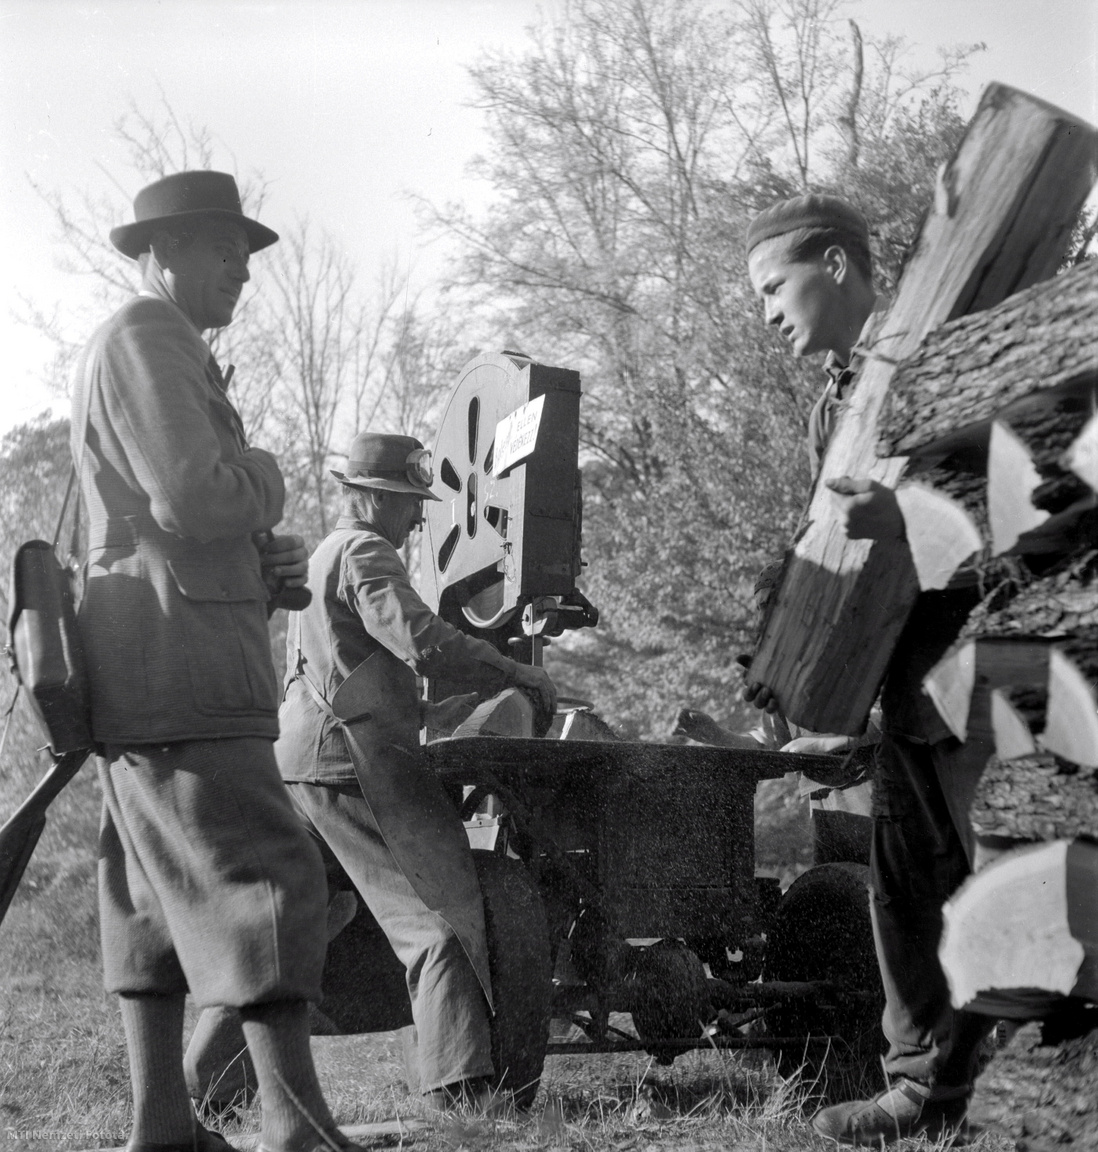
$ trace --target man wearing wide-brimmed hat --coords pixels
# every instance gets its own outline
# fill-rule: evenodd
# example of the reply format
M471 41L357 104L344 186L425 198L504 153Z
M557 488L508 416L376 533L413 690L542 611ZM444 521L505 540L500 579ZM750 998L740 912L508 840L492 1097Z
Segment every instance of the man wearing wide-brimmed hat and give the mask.
M491 998L481 896L462 822L434 776L421 764L419 735L425 716L416 676L438 677L464 685L470 694L438 705L448 719L432 716L432 727L451 729L469 714L477 701L516 685L530 691L547 713L555 708L555 689L544 670L510 661L487 642L468 636L434 614L413 588L399 551L422 518L423 501L434 499L429 453L410 436L363 433L354 439L345 470L332 472L343 486L343 515L309 560L309 584L315 594L311 605L293 618L287 638L287 678L276 757L296 805L348 875L404 966L417 1035L421 1090L432 1105L485 1101L492 1068L488 1020ZM188 1052L200 1074L198 1088L239 1075L239 1066L224 1074L225 1058L240 1048L223 1013L206 1015L195 1032L206 1036L206 1050ZM350 693L352 708L339 705Z
M306 1152L324 1143L314 1124L345 1149L322 1097L309 1050L307 1001L319 999L327 892L321 858L295 813L275 763L278 691L266 623L280 586L304 585L307 557L300 537L270 537L283 514L284 483L274 456L248 444L222 375L201 333L230 323L248 274L249 256L278 240L277 234L244 214L232 176L198 170L167 176L137 194L134 221L111 231L114 246L142 265L142 289L96 332L82 355L74 388L73 443L90 520L85 592L79 615L91 683L92 721L104 800L99 876L105 984L120 997L136 1105L129 1152L216 1152L229 1144L196 1123L181 1060L184 999L239 1009L263 1098L262 1146L269 1152Z

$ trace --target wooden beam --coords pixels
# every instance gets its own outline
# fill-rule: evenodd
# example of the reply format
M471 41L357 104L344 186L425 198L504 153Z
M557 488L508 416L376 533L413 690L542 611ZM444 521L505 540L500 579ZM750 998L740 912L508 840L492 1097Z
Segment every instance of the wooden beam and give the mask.
M846 475L871 478L895 488L906 460L877 458L880 411L898 363L912 355L926 334L951 319L987 308L1053 274L1062 257L1079 210L1093 184L1097 135L1094 129L1059 109L1001 85L990 85L954 157L941 173L934 203L922 225L892 308L870 338L855 388L839 417L809 510L807 530L795 546L771 607L751 675L771 689L786 717L815 731L855 734L863 730L898 637L920 590L907 543L848 541L824 481Z
M1082 387L1098 378L1098 260L1089 262L1014 295L995 308L945 324L928 335L916 352L896 370L883 411L879 453L888 456L942 454L970 444L986 443L990 421L997 417L1010 421L1010 406L1021 406L1049 391Z

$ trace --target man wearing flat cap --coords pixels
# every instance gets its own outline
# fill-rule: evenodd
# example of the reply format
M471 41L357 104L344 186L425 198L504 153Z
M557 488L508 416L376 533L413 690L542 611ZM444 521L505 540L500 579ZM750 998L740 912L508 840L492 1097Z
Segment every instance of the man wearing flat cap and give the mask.
M435 777L421 764L419 734L426 715L415 677L439 677L465 685L470 694L433 706L432 727L453 729L482 700L514 685L533 693L543 710L554 711L556 692L546 672L505 658L489 643L466 635L434 614L414 590L399 551L422 519L424 501L434 499L429 453L411 436L362 433L354 439L345 470L332 472L343 488L343 515L309 560L309 585L315 594L311 605L293 618L287 639L287 674L277 755L282 775L302 816L349 876L404 966L417 1037L421 1088L429 1104L485 1103L493 1070L488 1023L491 1001L482 901L463 824ZM199 1022L208 1052L193 1052L200 1086L240 1074L217 1067L219 1057L235 1048L224 1015Z
M963 1125L980 1047L990 1021L952 1007L937 951L942 925L941 906L970 871L973 847L962 786L993 750L973 739L963 746L950 735L921 689L921 680L954 640L979 595L973 588L921 593L890 663L881 695L882 727L874 785L870 880L875 942L886 998L882 1026L890 1046L884 1064L888 1087L874 1098L824 1108L812 1121L816 1131L841 1143L872 1146L923 1133L932 1139L949 1138ZM853 376L852 353L875 305L866 221L856 209L834 196L810 195L783 201L759 215L748 230L748 271L767 318L791 344L797 357L826 352L826 387L810 418L809 446L815 480L836 415ZM898 538L905 532L894 492L868 479L844 477L830 481L849 538ZM776 706L764 685L748 684L744 696L762 708Z
M262 1147L268 1152L309 1152L318 1145L348 1149L323 1100L309 1051L308 1001L319 999L327 892L321 857L294 811L276 765L278 686L270 651L267 618L282 588L304 585L307 559L300 537L270 535L283 513L284 483L274 456L249 444L203 333L230 323L248 274L249 256L278 240L275 232L243 214L235 180L222 172L194 171L167 176L139 192L133 222L112 230L112 243L142 267L141 290L94 334L77 366L71 441L89 517L86 581L79 617L90 677L92 722L104 802L98 867L105 985L120 998L133 1084L134 1120L128 1152L216 1152L229 1144L198 1125L185 1082L181 1054L185 994L202 1004L238 1008L263 1095Z

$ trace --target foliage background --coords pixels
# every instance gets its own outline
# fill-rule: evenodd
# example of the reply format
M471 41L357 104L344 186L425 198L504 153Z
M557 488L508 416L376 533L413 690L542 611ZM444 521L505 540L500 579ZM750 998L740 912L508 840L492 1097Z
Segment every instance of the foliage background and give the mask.
M431 304L393 269L359 269L317 223L302 215L269 255L253 261L253 283L232 326L211 336L218 358L236 365L234 395L252 439L278 453L290 487L285 526L314 545L333 523L335 488L327 476L357 428L372 427L433 438L442 401L460 366L479 349L511 347L582 372L586 591L603 613L599 631L564 638L546 660L568 693L590 699L624 735L664 738L679 707L688 703L733 724L750 719L739 710L736 654L751 647L753 577L785 547L808 491L803 432L816 387L816 369L793 361L760 322L745 274L741 237L752 214L777 198L810 190L841 191L869 217L884 289L893 283L940 164L960 138L956 81L974 47L944 50L937 70L915 74L905 68L902 41L863 37L841 0L571 0L555 20L543 19L522 55L486 54L470 69L492 147L472 165L495 189L491 208L477 217L458 204L421 204L423 227L457 240L458 257ZM135 288L135 268L111 249L106 232L130 210L122 194L105 199L42 188L69 268L99 286L92 311L40 308L31 319L55 341L59 391L88 332ZM165 103L154 110L128 106L113 127L133 170L115 177L120 190L187 167L237 167L211 127L190 125ZM2 450L23 499L44 514L37 471L19 466L33 440L63 471L63 428L37 426L13 431ZM260 212L266 188L261 172L237 171L248 211ZM13 508L2 547L42 531Z

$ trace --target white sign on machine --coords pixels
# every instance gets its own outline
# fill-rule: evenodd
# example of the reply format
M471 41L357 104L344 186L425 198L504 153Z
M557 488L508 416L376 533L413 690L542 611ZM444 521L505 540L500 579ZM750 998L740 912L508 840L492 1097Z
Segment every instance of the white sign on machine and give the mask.
M536 444L545 398L542 393L499 421L496 426L493 470L498 476L533 452Z

